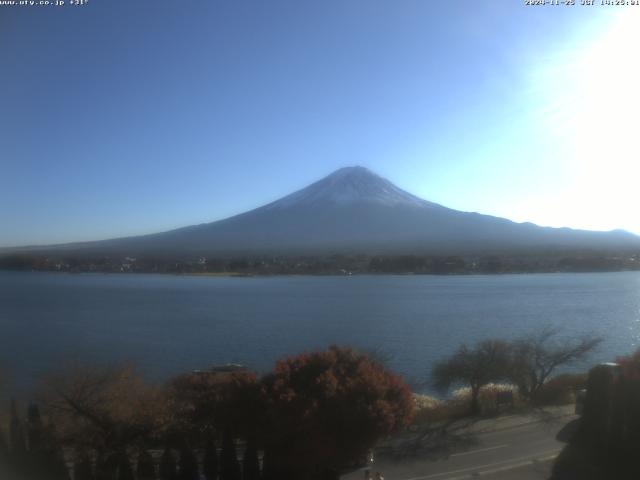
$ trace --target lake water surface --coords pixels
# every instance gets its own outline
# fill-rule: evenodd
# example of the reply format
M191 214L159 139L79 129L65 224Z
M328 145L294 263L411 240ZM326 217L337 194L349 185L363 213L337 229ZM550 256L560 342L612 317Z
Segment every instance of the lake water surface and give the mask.
M557 325L568 338L590 332L603 335L607 340L591 359L604 362L634 351L640 342L640 272L584 274L537 274L489 276L391 276L235 278L129 274L69 274L0 272L0 359L17 389L29 386L64 359L73 356L93 362L135 361L147 378L161 380L173 374L227 362L239 362L263 372L271 368L276 358L335 343L380 350L391 356L390 366L412 380L425 379L433 361L453 352L462 343L492 337L510 338L546 325Z

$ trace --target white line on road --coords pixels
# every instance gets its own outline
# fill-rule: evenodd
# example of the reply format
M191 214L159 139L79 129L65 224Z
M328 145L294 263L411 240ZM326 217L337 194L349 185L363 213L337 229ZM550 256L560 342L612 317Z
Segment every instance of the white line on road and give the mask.
M558 455L557 451L555 454L549 455L545 457L537 458L515 464L505 466L483 471L477 474L482 476L490 475L515 469L520 468L531 465L535 463L543 463L555 459ZM452 478L446 480L462 480L459 476L458 479Z
M559 449L552 450L522 457L502 461L455 470L417 477L413 477L403 480L425 480L433 478L442 477L468 472L468 473L477 472L478 470L512 463L516 466L521 466L523 461L531 461L535 459L557 453Z
M456 457L468 455L483 452L503 448L510 446L507 444L502 444L504 445L499 445L475 450L467 451L450 455L450 457Z

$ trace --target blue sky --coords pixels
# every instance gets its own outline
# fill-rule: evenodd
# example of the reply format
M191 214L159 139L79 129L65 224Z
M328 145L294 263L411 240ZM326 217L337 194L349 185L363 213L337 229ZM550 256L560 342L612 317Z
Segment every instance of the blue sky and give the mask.
M640 6L616 7L549 6L527 7L519 0L459 2L351 0L328 1L92 0L85 6L0 7L0 245L43 244L147 233L223 218L271 201L346 165L364 165L415 194L450 207L547 225L602 229L623 228L640 233L635 167L640 151L634 121L640 106L638 59Z

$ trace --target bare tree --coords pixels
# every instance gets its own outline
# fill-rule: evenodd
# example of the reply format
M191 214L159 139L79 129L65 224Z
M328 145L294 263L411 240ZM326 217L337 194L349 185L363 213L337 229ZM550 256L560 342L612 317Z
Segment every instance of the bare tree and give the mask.
M64 442L82 447L88 447L105 452L120 453L129 446L147 437L155 431L162 416L161 409L163 404L159 390L145 383L136 373L134 368L128 365L111 368L96 368L74 365L63 372L49 377L45 382L45 387L41 396L42 404L46 413L56 424L59 438Z
M568 366L583 360L602 342L603 338L592 335L586 335L571 342L561 341L558 337L560 329L551 327L544 327L539 331L520 339L514 341L511 345L511 352L509 364L509 379L516 384L521 395L533 402L544 384L559 367Z
M485 340L471 348L463 344L456 353L449 358L436 364L431 373L433 383L438 389L446 391L454 384L469 386L471 390L471 413L476 414L480 412L479 395L481 387L491 382L502 380L507 376L507 366L509 358L509 346L506 342L498 340Z

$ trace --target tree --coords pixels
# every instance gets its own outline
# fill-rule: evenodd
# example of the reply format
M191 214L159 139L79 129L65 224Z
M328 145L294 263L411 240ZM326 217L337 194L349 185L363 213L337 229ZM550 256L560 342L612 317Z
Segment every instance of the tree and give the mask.
M51 470L57 468L62 472L62 468L60 464L60 459L56 456L60 453L54 437L54 430L51 425L45 427L38 405L32 403L28 407L27 411L26 426L28 452L27 456L28 460L28 469L33 478L46 478L51 474ZM59 473L62 477L64 473Z
M559 367L567 366L583 360L602 342L602 338L591 335L586 335L573 342L558 340L559 329L546 327L539 331L515 341L511 344L511 353L509 363L509 378L518 388L520 394L531 401L535 401L537 395L545 383Z
M263 406L260 401L260 390L255 373L243 370L236 371L211 371L199 372L178 376L169 383L167 391L170 430L184 440L201 442L204 437L207 451L204 461L204 475L214 480L219 474L221 480L232 480L239 479L241 475L240 467L236 455L234 440L238 438L247 438L255 434L262 417ZM219 469L217 455L213 439L223 433L223 441Z
M182 438L200 440L203 434L210 437L213 433L231 429L233 435L246 435L255 427L260 410L259 397L259 388L255 373L242 370L230 372L200 372L181 375L170 381L167 390L169 420L170 428Z
M4 435L2 430L0 428L0 478L10 478L9 474L10 462L11 458L9 452L9 447L5 440Z
M35 404L30 404L27 411L27 442L30 453L37 453L42 451L43 447L43 441L44 429L39 407Z
M218 457L216 445L213 439L211 437L207 442L205 448L205 452L203 460L203 472L207 480L218 480Z
M178 480L199 480L198 463L196 458L194 454L190 448L185 444L180 450L179 465L179 469Z
M117 473L117 455L114 453L105 453L104 451L98 450L95 464L95 474L96 480L113 480Z
M262 480L279 480L284 477L278 474L277 467L274 460L274 456L268 451L270 450L265 450L263 454L262 465L262 469L261 476Z
M471 414L475 415L480 412L479 397L480 389L488 383L501 380L507 376L506 366L509 359L509 347L507 343L499 340L485 340L471 348L463 344L456 353L449 358L435 364L431 373L434 385L439 389L446 391L453 385L458 384L470 387L471 391Z
M118 471L117 480L134 480L134 476L128 454L125 452L121 452L118 456Z
M40 478L48 480L69 480L69 472L66 463L63 450L61 446L57 441L56 428L54 424L50 422L47 426L46 439L46 445L44 453L44 460L43 464L46 468L44 476Z
M155 475L154 462L152 457L146 449L142 449L139 453L137 461L137 465L136 472L138 480L155 480Z
M85 450L81 449L76 452L74 466L74 480L94 480L94 478L92 470L91 459Z
M237 454L231 430L228 428L224 430L221 457L220 480L240 480L241 476L240 465L237 458Z
M74 366L48 378L41 396L43 406L47 414L58 426L57 436L60 441L74 446L99 450L106 458L112 453L119 457L128 447L136 445L154 434L159 428L164 415L164 401L158 389L145 383L132 366L124 365L111 368L94 368L82 366Z
M27 452L23 424L18 412L18 408L14 399L11 400L10 415L8 445L9 454L8 457L7 469L15 476L17 474L23 474L31 468L27 458Z
M624 376L626 378L632 381L640 381L640 349L627 356L623 356L617 357L615 361L620 367L621 372Z
M17 461L22 461L23 458L26 452L26 446L23 426L19 416L17 406L15 400L11 400L10 421L9 446L12 456Z
M243 458L243 480L260 480L260 471L258 455L255 439L249 438L247 442Z
M390 372L367 355L349 348L332 346L328 350L290 357L277 362L274 373L263 379L263 397L266 405L267 423L263 433L262 442L269 457L269 469L264 475L277 471L279 479L297 478L338 478L339 472L363 458L379 439L407 425L412 416L414 406L411 391L401 378Z
M159 476L160 480L177 480L177 472L176 463L172 453L170 449L166 448L163 452L161 458L160 457Z

